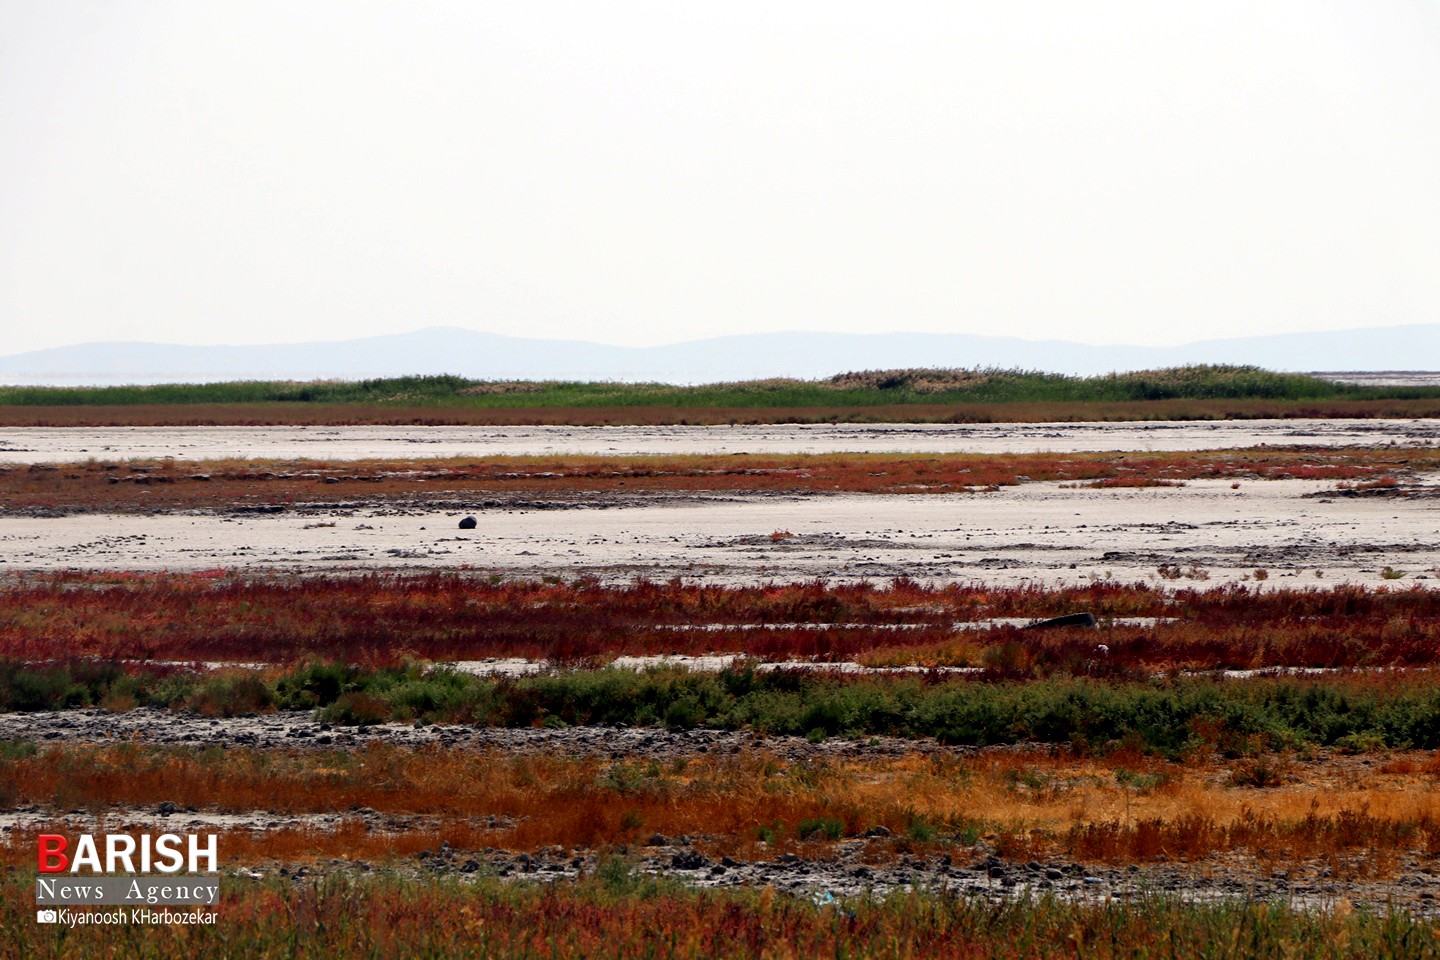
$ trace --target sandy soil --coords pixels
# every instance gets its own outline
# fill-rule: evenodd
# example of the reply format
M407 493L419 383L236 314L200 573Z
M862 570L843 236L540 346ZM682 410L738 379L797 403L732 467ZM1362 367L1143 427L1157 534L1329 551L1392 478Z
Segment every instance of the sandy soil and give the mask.
M1385 445L1428 446L1440 443L1440 420L1255 420L1194 422L989 424L823 424L819 425L584 427L546 426L445 426L0 428L0 463L76 462L132 458L173 458L343 459L568 454L672 454L691 453L962 452L995 453L1110 451L1174 451L1241 448L1262 445L1380 446Z
M1433 577L1440 566L1440 485L1426 482L1383 495L1350 496L1327 481L1276 480L1247 482L1191 481L1184 487L1093 490L1030 482L986 494L928 495L591 496L579 501L455 503L449 509L356 501L301 506L260 513L0 517L0 569L280 569L467 568L521 575L594 573L607 580L683 577L726 583L823 577L838 580L908 576L924 580L980 580L994 584L1071 584L1097 578L1154 579L1162 566L1179 568L1179 580L1244 580L1263 567L1275 586L1341 582L1380 583L1386 567L1405 572L1407 581ZM467 514L480 518L476 530L458 530L458 519Z

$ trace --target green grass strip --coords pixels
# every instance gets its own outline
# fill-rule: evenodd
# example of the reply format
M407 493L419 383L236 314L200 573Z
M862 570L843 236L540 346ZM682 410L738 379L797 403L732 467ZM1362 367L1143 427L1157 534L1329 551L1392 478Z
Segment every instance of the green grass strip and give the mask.
M0 387L0 406L49 406L284 403L495 409L574 407L786 408L918 404L1071 403L1241 399L1285 401L1423 399L1440 397L1440 390L1411 387L1375 387L1342 384L1306 375L1277 373L1250 366L1199 365L1087 377L1008 369L867 371L818 380L782 379L686 386L656 383L485 381L447 375L400 377L354 381L274 382L261 381L97 387Z

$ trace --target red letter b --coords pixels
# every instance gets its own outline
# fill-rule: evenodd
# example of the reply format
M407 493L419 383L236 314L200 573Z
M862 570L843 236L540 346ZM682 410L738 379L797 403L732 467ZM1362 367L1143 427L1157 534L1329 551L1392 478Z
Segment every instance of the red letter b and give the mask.
M43 834L38 836L38 868L41 873L63 872L69 864L69 858L62 853L68 846L66 838L60 835Z

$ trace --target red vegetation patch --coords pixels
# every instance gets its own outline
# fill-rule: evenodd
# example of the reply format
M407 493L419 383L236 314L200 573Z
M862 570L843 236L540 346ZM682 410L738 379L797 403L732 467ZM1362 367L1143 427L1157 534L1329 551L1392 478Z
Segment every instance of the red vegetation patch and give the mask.
M0 467L0 510L140 512L292 504L343 497L398 498L411 502L479 495L564 496L568 494L661 491L793 491L872 493L974 493L1029 481L1059 481L1120 486L1162 486L1197 479L1251 479L1300 478L1368 481L1402 471L1440 469L1440 457L1431 451L1294 449L1271 451L1229 451L1143 455L1102 453L998 455L937 455L841 454L772 456L712 455L625 457L503 457L473 460L328 462L166 461Z
M1152 477L1122 476L1118 477L1108 477L1081 485L1089 489L1133 488L1160 487L1181 487L1185 486L1183 481L1165 479Z
M441 661L507 656L577 664L623 655L735 653L761 658L865 659L870 663L986 666L1007 671L1101 675L1117 671L1222 668L1427 666L1440 662L1440 590L1355 587L1277 591L1239 585L1168 592L1158 587L1104 583L1061 589L928 586L901 579L888 585L811 583L741 586L639 581L620 587L595 582L492 581L458 574L230 578L208 571L198 574L65 573L0 579L0 656L34 661L80 658L287 663L314 657L380 665L413 658ZM1039 618L1089 610L1102 621L1102 630L1026 631L1008 625L976 630L964 624L994 618ZM1107 623L1107 618L1162 618L1152 624Z

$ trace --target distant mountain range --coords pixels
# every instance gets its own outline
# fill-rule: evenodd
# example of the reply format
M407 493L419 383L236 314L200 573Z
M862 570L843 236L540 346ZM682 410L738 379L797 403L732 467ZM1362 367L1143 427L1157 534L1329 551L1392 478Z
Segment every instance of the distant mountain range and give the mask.
M698 383L777 377L816 378L854 370L919 367L1001 367L1085 375L1202 363L1251 364L1278 371L1433 370L1440 366L1440 323L1316 333L1283 334L1198 342L1171 348L1120 346L1101 347L1068 342L954 334L903 333L870 335L791 332L727 336L647 348L614 347L595 343L518 338L458 328L429 328L410 333L338 341L260 346L191 346L134 342L93 343L0 356L0 383L73 385L262 380L358 379L385 376L450 373L481 379L599 380Z

